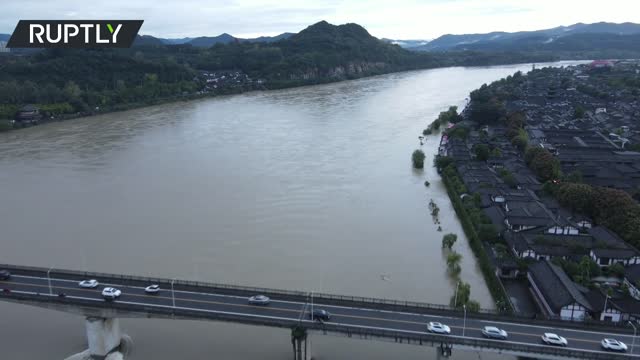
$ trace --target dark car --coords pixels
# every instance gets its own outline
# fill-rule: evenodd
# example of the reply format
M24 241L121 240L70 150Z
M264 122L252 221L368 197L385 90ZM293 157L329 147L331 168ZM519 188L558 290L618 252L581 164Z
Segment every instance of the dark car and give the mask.
M313 310L313 311L309 316L314 320L328 321L331 317L330 313L328 311L320 309L315 309L317 310Z
M11 277L11 275L9 271L7 270L0 270L0 280L9 280Z

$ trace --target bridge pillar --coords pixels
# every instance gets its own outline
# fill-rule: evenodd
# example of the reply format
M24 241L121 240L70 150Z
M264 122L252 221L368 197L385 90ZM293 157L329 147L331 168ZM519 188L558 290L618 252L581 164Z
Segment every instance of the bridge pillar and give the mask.
M89 347L88 349L91 356L97 358L105 358L110 353L118 349L121 343L122 334L120 329L119 318L114 318L87 317L85 321L87 337Z
M293 349L294 360L310 360L310 349L308 345L308 337L307 330L302 327L297 326L293 328L292 327L291 338Z

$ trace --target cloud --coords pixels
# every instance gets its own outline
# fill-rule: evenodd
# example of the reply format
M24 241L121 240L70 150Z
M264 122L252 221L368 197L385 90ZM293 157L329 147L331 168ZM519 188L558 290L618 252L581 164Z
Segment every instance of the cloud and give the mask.
M313 23L323 20L338 24L352 22L365 26L374 36L401 39L433 38L446 33L472 33L496 31L513 31L532 30L576 23L605 21L618 22L640 22L640 3L636 0L608 0L606 4L574 0L545 0L527 1L501 0L329 0L322 1L288 0L193 0L171 1L145 0L111 0L107 2L95 2L83 0L22 0L6 2L0 15L0 32L11 32L19 19L145 19L141 33L164 37L211 36L226 32L236 36L272 35L287 31L296 32Z

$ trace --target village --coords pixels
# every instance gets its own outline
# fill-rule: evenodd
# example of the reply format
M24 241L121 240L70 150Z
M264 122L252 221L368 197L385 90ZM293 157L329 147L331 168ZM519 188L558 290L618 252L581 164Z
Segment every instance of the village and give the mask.
M617 323L640 319L640 251L609 228L597 222L587 214L562 206L547 188L568 181L597 187L623 190L637 201L640 190L640 147L640 102L638 97L640 64L636 61L595 61L587 64L569 67L536 69L490 85L505 98L503 112L524 114L524 124L517 126L500 121L485 125L472 120L474 99L461 115L464 120L452 125L443 133L436 164L451 163L455 169L438 168L455 195L463 205L463 216L470 218L497 275L515 313L574 321L607 321ZM532 170L528 152L534 153L543 148L553 155L559 176L544 181ZM509 139L515 133L517 139Z

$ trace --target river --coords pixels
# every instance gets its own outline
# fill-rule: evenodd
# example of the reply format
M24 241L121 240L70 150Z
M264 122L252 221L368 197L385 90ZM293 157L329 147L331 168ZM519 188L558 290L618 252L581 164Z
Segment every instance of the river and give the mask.
M452 104L462 107L471 89L521 70L531 70L531 64L491 67L437 69L392 74L332 84L181 102L72 120L0 134L0 227L2 231L0 262L165 277L439 303L448 303L456 284L447 277L441 243L443 233L459 234L455 249L463 255L461 279L471 284L472 298L491 308L491 299L440 180L431 165L440 137L432 134L421 147L417 136L438 114ZM123 329L134 338L134 359L287 359L292 356L288 331L221 323L157 320L123 320ZM83 318L20 305L0 303L2 359L62 359L85 348ZM351 340L317 335L312 338L315 359L423 359L435 356L431 348ZM422 147L427 156L425 171L412 170L410 158L413 149ZM427 209L430 198L439 205L443 232L437 232ZM455 353L454 359L506 359L492 354Z

